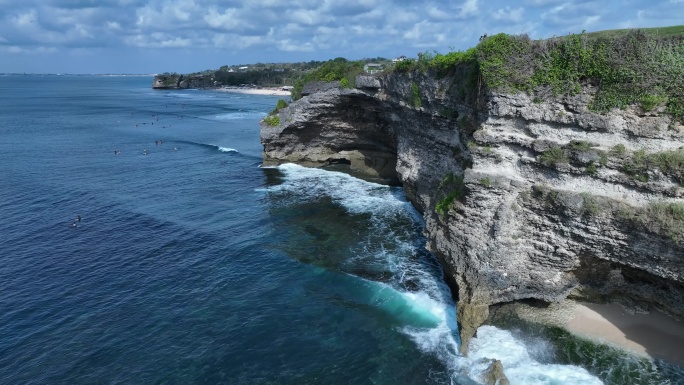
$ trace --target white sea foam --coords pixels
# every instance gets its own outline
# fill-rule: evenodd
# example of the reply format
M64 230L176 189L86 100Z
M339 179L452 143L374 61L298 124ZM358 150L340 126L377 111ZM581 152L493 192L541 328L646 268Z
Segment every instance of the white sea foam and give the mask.
M219 151L222 152L239 152L236 149L224 147L217 146Z
M528 347L521 341L517 339L508 331L485 325L478 328L477 337L471 340L468 351L468 355L464 362L471 378L478 380L488 363L485 359L497 359L501 361L505 372L512 385L563 384L590 385L600 385L602 381L588 372L583 368L571 365L545 364L538 362L530 355Z
M209 116L211 117L207 117L211 119L222 120L231 120L246 119L250 119L261 118L267 115L266 113L258 111L237 111L233 112Z
M285 175L283 183L267 188L269 192L286 193L284 197L300 201L327 197L346 209L351 214L370 214L373 227L368 236L368 240L359 245L355 257L346 262L351 265L364 266L380 266L393 274L390 283L371 282L367 287L371 291L366 294L368 303L391 314L404 325L400 330L408 336L420 350L441 360L450 372L454 383L481 383L483 371L487 368L491 359L500 359L511 384L529 385L544 384L551 385L569 384L592 385L603 383L582 368L569 365L542 364L534 359L525 343L516 339L510 332L490 326L482 326L478 331L478 337L471 341L467 358L458 354L460 344L456 319L456 309L449 290L442 278L442 269L433 261L420 257L420 229L423 220L398 189L357 179L346 174L286 164L278 167Z
M273 186L268 190L294 192L301 196L316 198L327 196L331 198L352 214L372 213L384 216L390 214L407 213L411 205L397 189L387 186L361 180L340 172L329 171L313 168L308 168L292 164L285 164L278 167L286 176L285 182L277 186Z

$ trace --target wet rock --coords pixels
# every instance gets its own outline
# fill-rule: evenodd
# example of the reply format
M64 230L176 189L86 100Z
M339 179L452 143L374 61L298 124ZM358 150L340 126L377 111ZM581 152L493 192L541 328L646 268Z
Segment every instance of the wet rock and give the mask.
M489 366L485 371L483 375L484 384L489 385L510 385L510 383L506 376L504 372L503 366L500 360L492 360L492 362Z

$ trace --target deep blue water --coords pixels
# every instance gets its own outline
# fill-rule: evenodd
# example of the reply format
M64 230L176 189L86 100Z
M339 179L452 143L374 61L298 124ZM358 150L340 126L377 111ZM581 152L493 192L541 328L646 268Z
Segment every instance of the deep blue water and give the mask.
M258 121L273 107L278 98L193 90L153 91L150 77L0 76L0 384L473 384L484 366L477 359L491 352L509 352L517 383L592 384L602 383L582 368L537 362L511 333L493 328L481 331L477 350L467 359L456 355L458 343L454 305L435 260L423 247L421 219L399 189L365 182L343 174L288 165L272 169L262 168Z

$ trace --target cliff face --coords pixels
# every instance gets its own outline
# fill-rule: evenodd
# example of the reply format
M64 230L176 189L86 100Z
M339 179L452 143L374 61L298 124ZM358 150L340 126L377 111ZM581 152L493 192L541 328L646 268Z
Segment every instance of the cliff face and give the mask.
M195 75L161 74L154 77L152 85L153 89L177 89L200 88L211 88L216 85L212 76L208 75Z
M458 315L464 350L475 329L487 318L489 305L529 298L549 302L571 296L596 301L617 300L631 306L652 306L679 317L684 317L684 162L684 127L656 108L649 113L636 106L602 115L590 111L588 107L595 91L589 84L574 96L552 96L496 93L466 94L466 75L460 74L440 77L424 73L392 74L376 77L358 77L355 90L333 89L307 96L279 112L280 124L276 126L261 125L265 165L292 162L313 166L345 162L355 171L389 181L399 179L409 198L425 217L428 248L439 257L458 296Z

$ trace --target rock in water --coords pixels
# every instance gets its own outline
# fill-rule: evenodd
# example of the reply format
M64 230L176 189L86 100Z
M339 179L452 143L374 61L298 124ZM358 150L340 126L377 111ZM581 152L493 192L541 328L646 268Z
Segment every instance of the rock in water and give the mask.
M504 372L503 366L500 360L493 360L492 362L486 370L483 375L484 384L489 385L510 385L510 383L506 376Z

